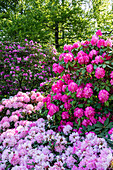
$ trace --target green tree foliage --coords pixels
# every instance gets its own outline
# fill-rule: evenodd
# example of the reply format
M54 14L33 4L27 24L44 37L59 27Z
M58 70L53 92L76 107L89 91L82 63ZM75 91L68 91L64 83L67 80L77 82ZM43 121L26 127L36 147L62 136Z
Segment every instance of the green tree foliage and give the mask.
M16 0L18 1L12 0L6 0L0 2L0 30L1 30L0 35L1 37L5 36L5 38L15 41L22 41L26 38L29 40L33 40L38 42L45 43L45 44L49 42L57 46L55 47L57 48L67 43L68 44L72 43L78 40L84 39L87 34L92 34L96 27L95 23L97 23L97 27L101 28L109 25L109 31L113 20L111 19L112 15L109 11L105 10L106 3L102 4L101 0L96 1L94 0L91 1L91 8L85 10L83 5L90 5L89 0L85 1L85 0L43 0Z
M91 21L93 28L100 29L104 32L107 32L108 33L112 31L113 29L113 4L112 0L87 0L83 3L86 3L84 4L86 8L85 8L87 15L91 20Z

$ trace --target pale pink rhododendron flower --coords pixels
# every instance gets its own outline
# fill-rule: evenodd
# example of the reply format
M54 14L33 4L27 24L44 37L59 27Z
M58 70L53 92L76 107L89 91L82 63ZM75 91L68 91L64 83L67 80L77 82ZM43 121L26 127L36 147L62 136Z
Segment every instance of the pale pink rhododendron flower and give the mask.
M107 92L104 88L103 90L100 90L98 96L99 100L103 103L107 101L109 99L109 95L108 90Z
M111 39L107 39L105 42L105 46L107 46L112 47L113 41Z

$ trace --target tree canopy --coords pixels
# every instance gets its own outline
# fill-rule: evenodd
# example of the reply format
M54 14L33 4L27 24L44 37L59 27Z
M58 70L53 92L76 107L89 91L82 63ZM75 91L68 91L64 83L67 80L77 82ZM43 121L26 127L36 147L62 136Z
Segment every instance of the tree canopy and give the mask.
M67 43L72 43L78 40L84 39L87 35L91 35L95 30L99 28L103 31L111 31L113 28L113 24L112 17L113 19L112 9L108 7L112 6L112 2L110 5L110 0L106 1L98 0L70 0L72 1L66 0L15 0L1 0L0 5L0 31L1 29L0 35L1 37L5 36L6 39L10 40L19 41L23 41L26 37L28 40L32 40L43 43L45 44L49 42L55 45L57 48Z

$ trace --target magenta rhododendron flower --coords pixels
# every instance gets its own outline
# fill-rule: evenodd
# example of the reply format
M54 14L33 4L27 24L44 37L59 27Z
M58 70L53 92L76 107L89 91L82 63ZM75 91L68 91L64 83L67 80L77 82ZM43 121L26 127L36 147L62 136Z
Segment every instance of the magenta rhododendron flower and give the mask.
M96 56L94 61L96 61L94 63L98 64L99 62L101 65L104 61L104 56L103 58L100 54L99 56Z
M88 107L86 107L84 112L86 117L90 118L91 117L95 115L95 109L90 106Z
M98 96L99 100L103 103L107 101L109 97L109 95L108 91L107 91L103 89L104 90L100 90Z
M88 73L92 73L93 69L93 65L91 64L90 64L86 66L86 69Z
M97 43L99 39L98 36L94 35L93 34L91 41L92 46L95 46Z
M81 51L79 51L76 58L78 59L78 63L82 65L83 64L88 64L89 62L89 57L85 52Z
M80 42L79 41L75 43L74 43L72 47L73 48L78 48L80 46Z
M59 107L52 103L46 107L49 109L48 115L49 114L51 116L55 115L53 114L59 111Z
M97 67L95 73L95 77L98 79L103 78L105 76L105 72L104 68Z
M69 117L69 116L68 112L62 112L62 119L68 119Z
M85 87L83 91L83 97L86 98L90 98L93 94L93 90L89 87Z
M102 36L102 34L101 30L98 30L96 33L97 36Z
M105 40L104 39L100 39L99 41L98 39L97 46L99 48L101 48L101 46L105 46Z
M74 116L78 118L81 118L83 116L84 112L85 111L81 108L79 108L77 107L74 111Z
M58 64L54 63L53 66L53 70L55 73L59 73L60 74L64 69L64 67Z
M89 53L89 56L92 60L93 56L96 56L98 53L98 51L97 51L93 49L93 51L92 49Z
M68 50L70 53L71 51L73 47L74 46L65 44L64 47L64 51Z
M70 105L67 101L64 105L64 108L68 110L71 108L71 103Z
M110 78L112 78L113 80L113 70L110 74Z
M110 82L111 85L113 85L113 79L111 79Z
M65 94L64 94L61 99L64 103L67 102L67 101L69 97Z
M68 61L72 62L72 61L74 57L75 56L71 53L66 53L64 57L64 61L67 65Z
M77 90L78 86L75 82L71 82L68 86L68 90L73 93Z
M83 97L83 88L81 87L77 87L79 88L75 91L77 91L76 96L76 97L81 98Z

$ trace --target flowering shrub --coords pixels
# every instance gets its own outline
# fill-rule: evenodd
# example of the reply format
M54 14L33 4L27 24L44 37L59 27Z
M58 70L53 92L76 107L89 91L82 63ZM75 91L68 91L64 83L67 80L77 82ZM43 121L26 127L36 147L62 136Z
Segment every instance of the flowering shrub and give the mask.
M111 170L113 166L113 107L112 103L113 97L113 80L112 43L111 39L105 40L101 38L102 34L99 29L94 36L90 40L83 42L77 42L72 45L64 45L64 52L59 57L59 63L53 63L53 71L57 74L57 78L50 79L40 84L40 89L44 87L48 82L48 85L55 81L52 85L50 93L45 97L35 89L30 92L19 92L13 97L1 101L0 108L0 166L1 170L9 170L7 169L16 170L35 170L46 169L51 170L55 169L59 170L63 170L67 169L72 170Z
M0 130L3 131L7 129L8 128L12 127L13 124L18 121L23 119L26 120L36 120L40 117L47 118L43 116L45 114L41 115L41 112L40 112L44 105L43 100L44 96L42 96L40 92L30 91L32 92L25 92L27 93L20 92L16 93L18 94L13 97L9 97L11 98L3 100L2 101L0 105Z
M29 41L25 40L25 43L21 43L12 42L14 43L6 42L0 42L0 83L0 95L5 95L9 94L9 96L13 95L17 93L17 91L22 91L24 92L29 90L30 91L39 87L40 83L49 80L50 77L54 77L54 73L52 70L52 64L58 60L54 57L57 57L57 53L53 46L49 46L45 49L42 49L42 46L36 42L34 43L33 41L27 42Z
M15 128L11 129L8 129L0 135L0 144L1 142L0 148L1 152L0 157L0 166L1 170L6 170L4 169L9 168L12 170L16 170L23 169L21 170L36 169L47 169L51 170L55 169L64 170L68 168L69 170L94 169L100 170L109 168L112 164L112 150L107 147L107 143L103 138L99 138L92 132L86 134L85 137L81 137L78 132L72 131L72 127L69 125L65 126L63 130L64 131L62 135L50 129L45 122L44 119L41 118L34 122L30 121L19 121L15 123ZM112 134L111 137L112 139Z
M82 127L82 131L86 128L90 130L95 126L92 126L96 124L101 123L100 131L102 133L101 128L104 124L105 120L109 123L113 121L113 107L112 103L113 99L113 89L112 85L113 77L113 63L112 56L113 58L112 42L111 38L106 40L101 38L101 31L99 30L96 34L92 36L91 40L87 40L83 42L77 42L72 45L64 45L64 52L59 57L59 63L53 65L53 71L58 74L60 73L61 78L57 82L52 85L51 92L44 100L47 106L48 111L48 115L52 116L59 130L63 129L64 125L70 124L73 128L73 126L78 129ZM113 127L113 124L110 124L109 128ZM59 65L61 69L58 69ZM105 128L104 131L105 133Z

